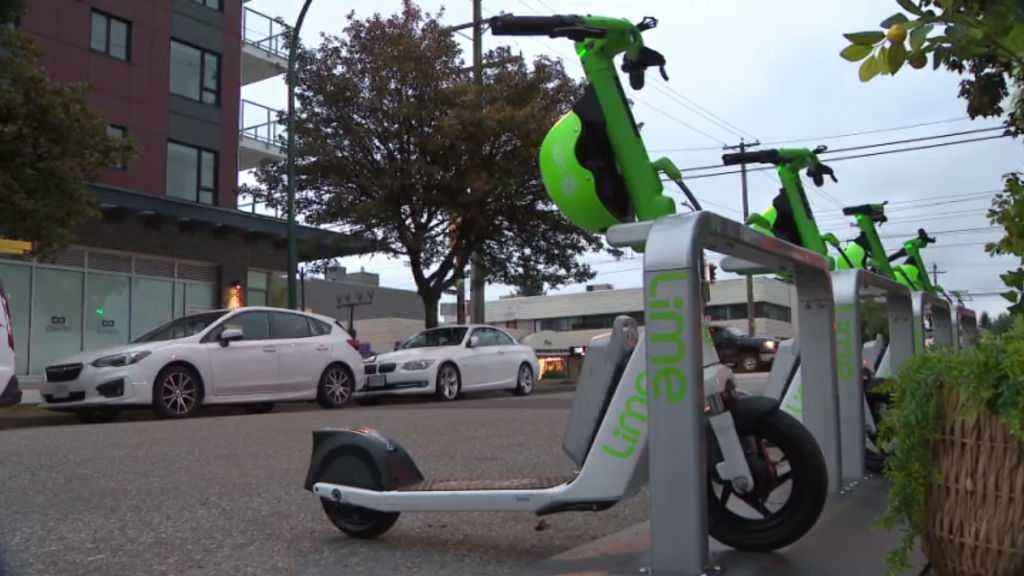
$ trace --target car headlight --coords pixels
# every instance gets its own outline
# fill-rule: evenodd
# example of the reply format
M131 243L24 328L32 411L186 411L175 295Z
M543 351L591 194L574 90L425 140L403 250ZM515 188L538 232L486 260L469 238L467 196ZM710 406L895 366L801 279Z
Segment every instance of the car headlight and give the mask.
M434 360L418 360L406 362L402 365L402 369L405 370L415 371L416 370L423 370L431 366L434 362Z
M107 367L120 367L134 364L149 356L151 352L145 351L139 351L130 353L113 355L102 357L92 362L91 365L98 368Z
M777 344L773 341L766 341L764 344L764 348L767 350L774 350Z

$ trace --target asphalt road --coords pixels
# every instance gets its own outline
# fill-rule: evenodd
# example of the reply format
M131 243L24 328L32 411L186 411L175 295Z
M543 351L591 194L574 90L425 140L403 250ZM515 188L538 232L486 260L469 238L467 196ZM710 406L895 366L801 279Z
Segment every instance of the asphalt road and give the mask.
M0 541L15 576L264 575L326 576L413 575L477 576L515 572L524 566L645 520L649 510L645 492L603 513L573 513L546 518L547 528L538 532L538 519L531 514L508 513L406 514L381 541L350 540L327 522L315 498L301 488L308 463L312 430L324 426L370 426L386 431L410 450L428 476L483 478L567 473L572 469L560 446L572 394L554 393L524 398L505 397L463 401L453 406L425 404L200 418L177 422L150 421L37 427L0 431Z
M134 421L88 426L62 416L31 427L0 431L0 576L154 575L183 576L245 575L302 576L437 576L476 576L515 573L530 564L646 520L649 508L646 491L606 512L563 514L545 518L546 528L538 531L538 518L528 513L407 513L384 538L371 542L348 539L326 520L315 498L301 488L308 463L312 429L328 426L368 426L383 430L407 447L428 477L498 478L568 473L572 466L560 448L572 392L555 392L523 398L497 395L450 404L415 402L330 411L295 409L264 415L239 415L233 408L181 422L153 421L143 413ZM764 389L766 374L737 375L740 387L757 394Z

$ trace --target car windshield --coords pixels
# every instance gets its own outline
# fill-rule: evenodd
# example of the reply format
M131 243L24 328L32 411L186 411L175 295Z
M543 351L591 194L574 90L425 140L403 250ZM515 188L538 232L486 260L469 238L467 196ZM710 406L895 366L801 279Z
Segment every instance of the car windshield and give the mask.
M410 338L401 344L398 349L409 349L430 347L453 346L461 344L467 331L467 327L444 327L426 330L419 333Z
M747 335L744 332L737 328L732 326L728 326L723 328L727 333L735 337L743 337Z
M228 311L217 311L190 315L169 322L147 333L132 341L134 343L165 341L188 337L201 332L225 315Z

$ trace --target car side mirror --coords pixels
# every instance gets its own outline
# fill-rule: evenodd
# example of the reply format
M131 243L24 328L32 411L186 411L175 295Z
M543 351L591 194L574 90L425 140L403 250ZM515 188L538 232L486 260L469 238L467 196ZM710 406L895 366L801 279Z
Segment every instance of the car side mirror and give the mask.
M472 336L467 343L466 347L469 348L474 348L478 346L479 342L479 337L477 336Z
M241 341L244 337L244 332L240 329L225 329L218 338L219 342L222 347L226 347L231 341Z

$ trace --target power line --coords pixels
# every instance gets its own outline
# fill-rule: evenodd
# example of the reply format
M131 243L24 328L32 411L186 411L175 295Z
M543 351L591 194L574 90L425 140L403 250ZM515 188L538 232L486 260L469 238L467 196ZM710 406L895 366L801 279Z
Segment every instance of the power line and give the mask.
M986 128L970 131L929 136L910 139L877 143L854 147L832 150L828 150L818 155L820 155L874 148L891 146L901 144L941 139L962 135L990 131L995 128ZM709 165L685 168L683 172L699 171L723 168L722 164ZM773 169L770 167L766 167L761 170ZM829 161L837 160L834 158Z
M807 138L770 142L764 145L774 145L803 142L814 142L887 132L899 131L921 127L956 122L971 119L966 116L959 118L926 122L908 125L870 130L829 136L824 136L813 138ZM652 149L651 152L687 152L696 151L717 150L717 147L700 147L697 148Z
M999 135L971 139L967 139L950 142L933 144L915 147L908 147L899 149L835 158L831 158L830 162L858 159L897 153L930 149L954 145L986 141L999 139L1007 137L1006 135ZM733 174L739 174L739 169L708 174L701 174L689 176L685 179L690 180L721 176ZM774 170L776 167L770 167L750 168L747 172L758 171ZM691 168L682 170L684 172L695 169Z

